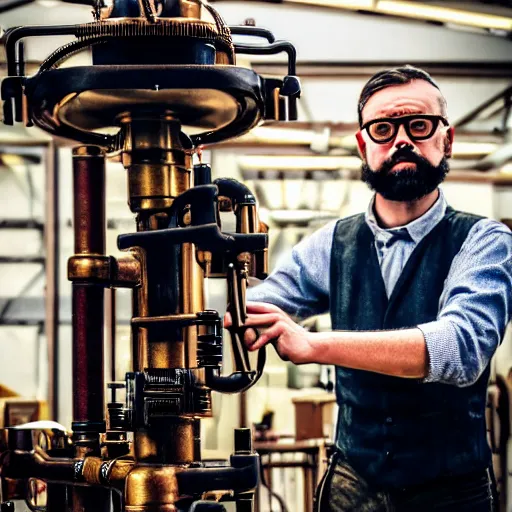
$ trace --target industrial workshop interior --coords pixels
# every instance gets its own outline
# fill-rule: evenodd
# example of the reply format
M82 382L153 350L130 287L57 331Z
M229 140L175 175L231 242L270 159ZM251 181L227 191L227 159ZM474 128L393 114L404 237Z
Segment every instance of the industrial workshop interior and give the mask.
M512 0L218 0L0 0L0 205L0 512L173 512L512 511L512 335L507 328L512 310Z

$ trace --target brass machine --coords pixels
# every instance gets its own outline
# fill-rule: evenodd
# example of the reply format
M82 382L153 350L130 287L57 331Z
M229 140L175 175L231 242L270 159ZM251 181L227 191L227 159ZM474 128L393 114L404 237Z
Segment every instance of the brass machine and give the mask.
M7 35L8 77L1 82L5 124L24 121L57 136L80 142L73 152L75 254L69 259L68 276L72 282L73 318L73 435L34 426L4 429L0 443L3 511L14 510L13 499L26 499L32 510L87 512L225 511L223 501L233 501L238 512L252 511L258 477L258 456L252 451L250 429L235 430L235 450L228 465L201 462L199 419L211 415L211 390L238 394L256 383L263 369L265 354L261 351L253 368L243 343L245 311L245 289L248 276L264 277L267 236L258 219L255 198L245 186L231 179L211 180L211 167L201 163L193 165L193 156L201 148L244 133L262 121L295 119L300 86L295 74L295 48L289 43L275 41L271 32L253 27L227 27L216 11L201 0L116 0L108 7L97 1L92 10L96 21L81 25L12 28ZM112 395L105 420L103 364L104 293L106 288L124 287L133 289L133 365L125 380L126 401L116 402L116 383L110 384ZM122 258L105 254L105 157L119 157L127 171L129 208L136 214L136 232L118 237ZM205 310L204 281L209 276L226 276L233 324L230 332L235 369L231 375L222 375L222 320L217 311ZM71 34L77 39L52 53L33 77L24 76L23 38ZM235 54L273 54L283 52L288 55L289 74L282 79L261 77L251 70L235 66ZM92 51L91 66L59 67L69 56L86 48ZM46 504L39 506L27 492L35 478L46 482ZM232 211L236 217L236 233L225 233L221 228L219 211ZM251 36L252 44L234 44L232 34Z

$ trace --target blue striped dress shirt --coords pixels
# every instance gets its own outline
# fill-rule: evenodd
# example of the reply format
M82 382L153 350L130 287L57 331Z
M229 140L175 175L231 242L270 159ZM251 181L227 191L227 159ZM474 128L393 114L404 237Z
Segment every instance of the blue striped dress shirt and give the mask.
M504 224L488 219L482 219L472 227L460 251L454 258L440 300L436 321L418 325L424 336L430 360L429 372L424 382L442 382L464 387L473 384L485 369L501 340L512 313L512 233ZM302 318L327 312L329 300L331 248L336 220L328 224L300 242L264 282L248 290L248 299L275 304L291 315ZM447 203L441 190L438 200L423 216L404 226L388 229L379 227L373 212L373 198L364 218L375 236L375 245L388 297L415 246L444 218Z

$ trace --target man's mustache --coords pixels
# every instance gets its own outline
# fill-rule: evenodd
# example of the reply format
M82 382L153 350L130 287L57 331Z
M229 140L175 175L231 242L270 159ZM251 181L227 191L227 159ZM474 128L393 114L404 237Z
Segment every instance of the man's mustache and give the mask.
M425 159L408 148L401 148L396 151L389 159L385 161L381 168L382 171L389 171L397 164L401 162L407 162L414 163L420 165L424 163Z

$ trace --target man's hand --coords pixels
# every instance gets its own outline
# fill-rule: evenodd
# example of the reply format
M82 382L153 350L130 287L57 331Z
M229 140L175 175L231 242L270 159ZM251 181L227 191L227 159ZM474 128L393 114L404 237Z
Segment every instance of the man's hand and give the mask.
M315 363L314 350L310 333L296 323L284 312L279 308L271 304L256 302L247 302L247 309L248 316L244 325L256 328L260 334L257 339L246 336L244 341L249 350L253 351L261 348L270 342L273 344L279 356L296 364ZM224 328L231 326L231 319L228 313L224 320Z

